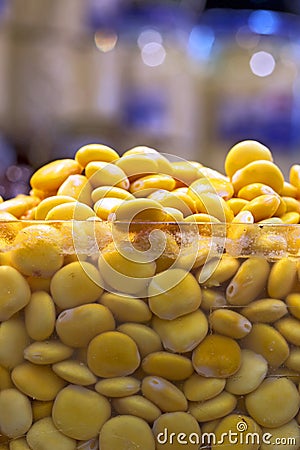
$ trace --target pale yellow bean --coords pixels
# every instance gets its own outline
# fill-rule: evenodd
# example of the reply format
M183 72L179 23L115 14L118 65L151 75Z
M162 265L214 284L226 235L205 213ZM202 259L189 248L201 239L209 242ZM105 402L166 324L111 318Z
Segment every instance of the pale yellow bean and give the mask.
M274 326L279 332L288 342L297 346L299 346L300 344L300 320L297 319L289 316L290 317L286 317L282 318L276 322L275 322Z
M55 306L53 301L51 297L47 292L41 291L36 292L32 293L29 304L25 307L25 323L28 334L31 338L38 341L42 341L50 337L54 330L55 326L56 315Z
M48 197L40 202L36 209L35 214L35 220L44 220L51 209L59 205L76 201L74 197L62 195L58 196L54 195L56 196L52 196Z
M280 261L275 262L271 270L268 281L268 293L270 297L283 299L291 292L297 277L297 265L295 260L286 257L279 260Z
M24 349L24 358L29 361L35 364L42 365L53 364L68 358L73 354L74 349L54 339L41 342L36 341L32 343Z
M112 314L108 308L102 305L92 303L62 311L58 317L56 323L56 331L61 341L66 345L76 348L86 347L88 345L92 338L101 333L107 331L114 330L115 326L115 322Z
M253 161L258 160L262 160L273 161L272 155L269 149L258 141L250 140L246 140L236 144L231 148L227 154L225 162L225 171L227 175L231 177L235 172L248 164Z
M201 309L205 311L206 312L210 312L216 309L224 307L226 304L226 299L223 293L219 292L218 290L208 289L203 289L202 292L202 296Z
M105 422L110 418L111 412L111 407L109 402L105 397L98 393L81 386L69 385L60 391L56 397L52 411L52 418L55 425L63 434L73 439L82 440L90 439L97 435Z
M93 190L91 196L94 203L103 198L111 197L118 198L125 200L133 200L134 196L126 190L121 188L110 186L101 186Z
M226 300L232 305L237 305L239 306L246 305L257 298L262 291L266 284L270 270L268 262L264 259L259 257L251 257L243 262L235 275L229 284L226 290Z
M59 221L62 220L74 220L83 221L96 215L94 211L87 205L78 201L70 202L63 204L58 205L52 208L47 214L45 220Z
M128 190L129 188L129 181L124 171L120 168L113 164L100 161L93 161L89 162L85 168L85 174L94 188L101 186L106 186L108 185L117 187Z
M44 191L53 191L57 190L62 183L67 179L69 175L82 173L82 168L78 162L74 160L70 159L61 159L49 163L43 166L34 173L30 180L30 183L33 189L36 189Z
M11 388L0 391L0 428L2 433L11 438L15 438L20 437L28 431L32 423L32 411L30 402L27 396L23 394L16 389Z
M139 417L147 422L151 423L158 418L161 414L160 409L153 403L146 398L140 395L135 395L129 396L112 400L112 407L120 414L129 414L134 416Z
M193 367L191 361L184 356L163 351L157 352L147 355L143 360L141 366L146 374L158 376L172 381L178 381L183 380L187 378L192 375L193 371Z
M253 324L251 332L240 342L242 347L253 351L263 356L268 362L270 366L274 368L278 368L288 358L289 354L289 347L286 341L282 335L275 329L269 325L262 323L256 323L258 324Z
M74 360L65 360L56 363L52 365L52 368L55 373L63 379L67 381L72 384L80 385L84 386L88 386L97 382L97 379L93 373L81 362Z
M231 413L235 409L237 402L237 400L235 396L225 391L211 399L201 402L189 402L189 411L192 416L195 417L198 422L204 422L224 417Z
M259 354L258 354L250 350L243 349L241 353L241 365L238 371L233 375L226 380L226 385L225 389L229 392L235 395L244 395L255 390L261 383L264 379L267 373L268 369L268 364L265 358Z
M294 418L298 411L300 403L300 396L293 382L284 377L278 378L272 378L272 377L263 381L257 389L246 396L246 406L250 415L259 425L271 428L277 428L287 423Z
M216 396L222 392L225 386L226 381L224 379L209 377L211 378L206 378L195 373L185 381L183 385L183 391L186 397L190 401L205 401L212 398Z
M271 187L276 193L281 194L283 189L284 179L283 175L281 171L273 162L265 160L257 160L251 162L235 172L232 177L232 183L234 187L235 192L237 192L243 187L249 184L259 182L267 185Z
M126 174L130 181L134 181L136 179L152 173L154 174L158 173L158 166L157 162L153 159L149 158L146 154L128 154L115 161L115 165L121 168Z
M91 207L92 202L91 198L92 188L86 176L80 175L71 175L62 183L57 192L57 196L69 196Z
M128 376L124 377L117 377L105 379L102 379L97 382L95 386L95 390L101 394L107 397L120 398L130 396L137 393L140 389L141 385L140 381L133 377Z
M291 348L289 356L286 360L285 362L285 366L290 369L296 371L298 374L300 371L300 348L296 347L297 348L293 347L295 348Z
M93 207L95 212L100 219L105 220L111 220L112 217L114 217L116 211L119 207L124 201L124 199L111 197L105 197L101 199L100 199L95 203Z
M252 302L246 307L242 308L241 313L246 317L252 322L259 322L270 323L274 322L284 316L288 313L287 305L282 301L277 299L273 299L265 298Z
M76 450L76 441L68 437L59 431L54 424L50 417L46 417L34 423L30 430L28 431L26 439L29 445L32 450L52 450L56 449L63 450Z
M207 262L206 267L208 267L208 271L212 272L211 276L204 282L204 286L210 287L219 286L233 277L236 273L240 265L237 259L230 256L223 256L220 260L217 266L215 265L215 261ZM197 275L198 272L196 272L196 278L198 278ZM209 269L211 265L211 270Z
M0 308L0 321L5 321L12 317L15 313L19 311L23 308L29 303L30 299L30 290L29 286L27 282L24 278L15 268L5 265L0 267L0 295L1 299Z
M240 339L244 337L251 331L252 325L250 321L242 315L234 311L227 309L219 309L212 312L209 317L209 322L212 329L214 332L236 339Z
M124 323L119 326L117 330L129 336L136 342L141 358L143 358L151 353L156 352L163 350L161 340L159 334L153 329L146 325L141 324L137 323Z
M166 413L160 416L153 424L153 433L156 439L156 450L180 450L183 448L186 450L196 450L201 444L201 431L198 423L194 417L191 414L183 412L174 412L170 413Z
M22 319L16 316L14 316L6 321L1 323L0 328L0 364L7 369L11 369L24 361L24 355L23 357L24 350L29 344L30 340L24 323Z
M200 309L199 309L191 313L171 320L165 320L155 316L153 317L152 324L153 329L157 332L161 339L166 350L177 353L184 353L193 350L205 337L208 331L208 323L206 317Z
M118 160L119 156L117 152L113 149L103 144L92 143L84 146L78 149L75 155L75 159L82 167L86 167L89 162L95 161L112 162Z
M247 415L237 414L231 414L218 422L214 430L215 441L213 441L212 450L218 450L220 447L218 442L222 441L221 447L225 450L230 450L236 444L239 450L258 450L260 448L261 437L262 433L260 428L256 422L252 418Z
M31 450L25 438L19 438L11 441L9 445L9 450Z
M99 298L99 303L107 307L112 313L114 317L117 322L131 322L142 323L147 322L151 320L152 314L149 308L146 303L142 300L134 297L118 295L112 293L106 292Z
M53 399L52 401L48 401L32 400L32 406L33 418L33 422L35 422L43 418L51 416L52 409L53 405Z
M49 366L36 365L29 362L25 362L15 367L12 372L12 379L16 387L22 392L32 398L43 401L50 401L54 399L59 391L65 386L66 382L55 374Z
M143 449L144 450L155 450L156 447L154 437L149 426L145 420L131 415L120 415L122 416L113 417L104 424L100 432L99 439L99 447L103 450L121 450L122 447L127 450Z
M146 398L154 403L158 408L164 412L186 411L188 407L188 403L182 391L169 381L157 376L145 376L142 381L142 385L141 389L143 394Z
M1 366L0 367L0 391L6 389L14 387L10 375L10 371L7 369Z

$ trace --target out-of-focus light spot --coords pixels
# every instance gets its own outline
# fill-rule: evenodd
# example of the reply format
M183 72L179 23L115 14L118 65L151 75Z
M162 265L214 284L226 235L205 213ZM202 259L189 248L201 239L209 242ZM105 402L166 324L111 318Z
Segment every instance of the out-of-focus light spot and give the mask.
M9 181L14 182L21 180L23 177L23 172L21 168L15 165L11 165L13 166L8 167L6 171L6 176Z
M94 39L97 49L105 53L110 51L114 49L116 45L118 38L117 34L115 32L111 31L107 32L103 31L97 31L95 34Z
M188 46L188 50L192 57L205 60L209 58L215 38L214 32L210 27L206 26L195 26L192 30L189 37Z
M258 45L260 38L258 34L254 34L249 28L248 26L244 26L240 27L236 34L236 41L238 45L242 48L250 50L255 48Z
M255 53L251 56L250 63L250 67L252 72L256 75L260 77L265 77L269 75L271 75L275 68L276 63L275 62L274 58L270 53L262 51Z
M253 32L264 35L269 35L274 33L277 31L279 23L278 16L275 12L271 11L263 10L258 10L251 13L249 17L248 22L249 27Z
M144 63L148 66L153 67L161 65L164 61L166 56L166 52L164 48L161 44L155 42L151 42L143 46L141 53L141 56Z
M142 50L144 46L150 43L154 42L160 44L163 42L161 34L157 31L152 29L149 29L142 31L139 36L137 42L140 49Z

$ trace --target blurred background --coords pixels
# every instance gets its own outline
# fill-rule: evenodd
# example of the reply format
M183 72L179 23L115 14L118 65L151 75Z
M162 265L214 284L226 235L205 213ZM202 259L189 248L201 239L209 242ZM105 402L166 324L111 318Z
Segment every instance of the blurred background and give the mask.
M0 195L6 198L28 191L28 181L32 171L44 163L57 158L72 157L79 146L92 142L106 143L121 153L133 146L142 144L219 169L223 168L225 154L232 145L242 139L257 139L272 149L276 160L287 176L289 165L300 161L300 1L295 0L16 0L0 0Z

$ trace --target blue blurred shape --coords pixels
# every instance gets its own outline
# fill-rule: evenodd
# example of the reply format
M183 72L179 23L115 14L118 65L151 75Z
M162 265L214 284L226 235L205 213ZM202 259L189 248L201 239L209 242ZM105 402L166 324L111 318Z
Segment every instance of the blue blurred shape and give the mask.
M204 25L196 25L192 30L189 37L188 46L188 50L190 54L193 58L198 59L207 60L210 56L211 51L215 40L215 36L214 32L211 27Z
M272 11L264 10L258 10L251 13L248 20L248 24L250 29L255 33L263 35L269 35L274 34L278 31L279 25L279 18L277 13Z

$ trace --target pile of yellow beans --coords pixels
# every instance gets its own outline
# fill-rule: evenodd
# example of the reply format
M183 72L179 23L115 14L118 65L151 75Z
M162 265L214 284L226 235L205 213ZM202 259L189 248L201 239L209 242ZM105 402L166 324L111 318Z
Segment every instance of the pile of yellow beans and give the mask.
M113 149L101 144L91 144L78 149L74 158L53 161L37 170L31 177L31 193L0 202L0 450L130 450L229 449L235 445L238 450L300 449L300 165L292 165L287 182L268 148L256 141L243 141L231 148L225 159L225 175L195 162L169 158L153 149L141 146L130 149L121 156Z

